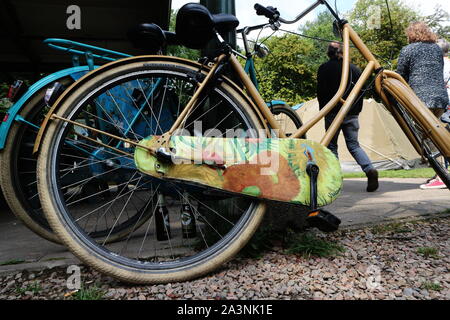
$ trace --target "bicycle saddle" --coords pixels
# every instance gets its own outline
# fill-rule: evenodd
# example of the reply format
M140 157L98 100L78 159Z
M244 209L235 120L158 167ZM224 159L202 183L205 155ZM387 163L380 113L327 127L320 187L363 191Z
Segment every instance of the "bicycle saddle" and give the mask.
M204 6L196 3L188 3L179 9L176 20L176 34L179 41L185 46L194 49L200 49L206 45L214 36L215 31L222 35L228 32L235 30L239 24L238 20L234 15L221 13L219 14L211 14L209 10Z
M142 23L130 29L127 34L134 47L145 50L152 54L157 53L166 45L178 44L177 38L175 33L163 30L157 25L152 23Z

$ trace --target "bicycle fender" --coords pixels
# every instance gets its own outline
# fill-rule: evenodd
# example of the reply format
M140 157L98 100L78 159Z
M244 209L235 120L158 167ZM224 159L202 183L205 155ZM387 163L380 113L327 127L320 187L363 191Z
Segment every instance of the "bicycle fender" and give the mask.
M154 63L176 63L193 67L199 70L207 72L211 69L206 66L190 60L172 56L154 55L145 55L141 56L135 56L114 61L101 66L85 75L79 80L75 82L61 95L50 109L45 118L37 135L32 153L38 152L42 139L52 115L57 112L59 108L66 100L71 92L77 89L85 83L103 72L106 72L114 68L131 63L137 63L142 62L145 66L145 62ZM239 93L244 100L253 108L263 127L269 134L269 128L261 113L253 101L243 91L240 87L227 77L223 77L225 82L232 87L235 91Z
M50 84L61 79L69 76L75 81L81 77L87 72L89 72L89 68L86 66L81 66L79 67L75 67L64 69L49 75L41 79L32 85L22 97L14 104L10 108L7 113L8 117L6 121L0 124L0 150L3 149L9 134L10 129L25 105L39 92L44 89Z

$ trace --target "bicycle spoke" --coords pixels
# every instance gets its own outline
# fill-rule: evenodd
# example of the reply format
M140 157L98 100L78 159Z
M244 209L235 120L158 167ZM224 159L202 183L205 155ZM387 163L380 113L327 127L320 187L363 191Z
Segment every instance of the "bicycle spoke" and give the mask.
M134 72L85 89L87 95L96 99L76 100L66 113L66 118L54 115L61 123L55 122L54 148L46 152L55 156L48 158L57 192L49 191L63 205L58 207L59 213L72 223L66 227L75 227L81 231L80 239L86 248L98 248L97 253L108 261L127 265L134 269L164 270L173 266L187 266L204 255L208 256L238 236L238 226L243 225L241 218L252 214L254 210L251 201L244 201L241 208L235 203L237 198L228 197L218 203L210 203L203 195L202 188L186 186L178 182L152 177L141 173L135 165L134 153L139 141L149 136L162 134L172 127L175 120L183 111L198 88L192 81L191 74L154 72L145 68L141 73ZM197 100L187 116L180 120L181 127L191 131L196 121L202 121L202 131L220 129L222 137L237 128L248 129L250 122L237 102L242 100L230 94L226 88L215 88L208 94ZM186 233L186 217L183 208L189 211L193 233ZM168 223L160 224L160 218L167 219ZM230 241L226 235L235 233Z
M109 238L113 230L120 218L125 208L128 204L131 198L135 191L136 191L137 187L133 189L133 191L129 196L125 204L120 212L118 217L115 221L111 229L103 243L104 246L105 244ZM141 176L138 182L139 183L142 178L142 176Z

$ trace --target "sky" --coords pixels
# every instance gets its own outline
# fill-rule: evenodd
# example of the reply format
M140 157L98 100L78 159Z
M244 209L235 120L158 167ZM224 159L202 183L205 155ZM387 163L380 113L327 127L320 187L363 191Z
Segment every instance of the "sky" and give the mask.
M314 0L255 0L251 1L247 0L235 0L236 6L236 15L240 21L240 27L266 22L266 19L256 16L253 6L256 2L266 6L270 5L276 7L284 18L291 19L293 18L305 9L311 4L315 2ZM407 5L419 10L421 12L425 14L429 14L433 12L434 7L439 4L448 11L450 11L450 1L446 0L403 0ZM337 5L339 12L345 12L351 9L356 0L336 0ZM179 9L184 4L190 2L200 2L193 0L172 0L172 9ZM317 8L315 12L310 13L307 18L313 19L320 8ZM329 0L330 5L334 6L334 0Z
M296 16L302 12L310 5L316 1L314 0L235 0L236 6L236 15L240 22L239 28L260 24L267 22L267 18L259 16L257 16L253 7L256 2L266 6L270 5L277 8L283 18L289 20L293 20ZM450 0L401 0L409 6L426 15L433 13L435 6L439 4L447 11L450 12ZM326 10L325 6L320 6L307 15L303 20L291 25L283 25L281 28L292 31L296 31L303 24L314 19L320 11ZM336 0L337 8L340 13L344 13L352 9L353 5L358 0ZM172 0L172 9L176 10L186 3L193 2L199 2L199 0ZM261 36L268 36L272 32L268 30L261 34ZM254 32L249 38L255 38L259 32ZM334 7L334 0L328 0L329 4Z

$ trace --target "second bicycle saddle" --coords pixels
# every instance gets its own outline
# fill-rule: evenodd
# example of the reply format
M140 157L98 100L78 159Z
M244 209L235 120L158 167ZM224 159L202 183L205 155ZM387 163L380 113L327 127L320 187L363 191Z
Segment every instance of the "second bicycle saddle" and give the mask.
M167 45L174 45L178 44L175 33L163 30L157 25L153 23L142 23L129 30L127 34L134 47L145 50L149 53L152 54L158 53L161 49Z

